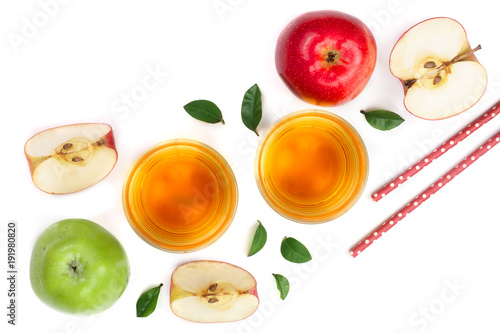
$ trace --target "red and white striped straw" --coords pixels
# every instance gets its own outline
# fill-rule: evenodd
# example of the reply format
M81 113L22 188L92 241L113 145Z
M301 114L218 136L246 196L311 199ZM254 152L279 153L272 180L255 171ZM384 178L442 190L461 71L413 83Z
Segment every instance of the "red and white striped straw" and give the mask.
M371 196L374 201L378 201L394 190L396 188L408 180L413 176L440 156L455 146L490 120L499 112L496 109L500 107L500 100L486 112L470 123L460 131L441 145L441 146L426 156L421 160L412 166L403 173L389 182Z
M374 231L367 235L364 239L351 249L350 253L354 258L356 257L369 246L414 210L450 181L473 163L480 157L500 142L500 131L499 131L460 163L458 164L436 182L429 187L390 218L377 227Z

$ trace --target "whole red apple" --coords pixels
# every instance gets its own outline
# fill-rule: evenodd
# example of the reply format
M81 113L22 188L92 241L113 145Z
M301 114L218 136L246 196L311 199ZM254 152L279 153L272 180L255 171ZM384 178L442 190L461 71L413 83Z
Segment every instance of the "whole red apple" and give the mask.
M357 18L342 12L330 10L322 10L305 13L291 21L280 34L277 41L275 56L276 67L279 75L291 91L300 98L309 103L322 106L337 106L346 103L354 98L363 90L372 74L376 63L376 42L370 30L362 21Z

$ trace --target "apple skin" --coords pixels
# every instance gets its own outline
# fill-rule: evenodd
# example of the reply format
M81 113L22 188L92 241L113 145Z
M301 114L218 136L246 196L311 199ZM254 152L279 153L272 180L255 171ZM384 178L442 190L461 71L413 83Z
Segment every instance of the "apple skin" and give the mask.
M322 106L339 106L352 100L365 88L375 68L377 53L376 43L372 33L362 21L355 17L338 11L328 10L322 10L304 13L290 22L279 35L276 46L275 55L275 63L278 74L291 91L298 97L311 104Z
M44 230L35 243L32 253L30 267L30 277L32 289L42 302L61 312L82 315L89 315L101 312L112 306L123 293L128 283L130 272L128 258L123 248L117 239L108 231L97 223L83 219L67 219L52 224ZM76 261L80 264L74 272L73 267Z

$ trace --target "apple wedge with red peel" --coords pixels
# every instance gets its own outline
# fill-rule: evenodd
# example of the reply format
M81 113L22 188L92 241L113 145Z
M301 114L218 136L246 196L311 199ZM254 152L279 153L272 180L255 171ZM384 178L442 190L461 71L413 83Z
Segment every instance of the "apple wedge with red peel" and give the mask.
M193 261L180 266L172 273L170 292L170 304L172 312L179 317L193 322L206 323L232 322L244 319L255 312L259 303L255 279L249 272L237 266L228 263L216 261Z
M117 155L112 128L109 124L95 123L84 123L57 127L45 130L36 134L26 142L24 149L34 184L42 191L52 194L64 194L76 192L89 187L105 178L114 167L117 161Z
M468 109L480 99L486 90L487 80L487 74L485 69L478 61L474 53L479 50L481 46L471 49L466 33L461 24L451 18L439 17L421 22L405 32L395 45L390 56L389 66L391 73L403 83L404 89L404 105L409 112L418 117L431 120L444 119L458 114Z

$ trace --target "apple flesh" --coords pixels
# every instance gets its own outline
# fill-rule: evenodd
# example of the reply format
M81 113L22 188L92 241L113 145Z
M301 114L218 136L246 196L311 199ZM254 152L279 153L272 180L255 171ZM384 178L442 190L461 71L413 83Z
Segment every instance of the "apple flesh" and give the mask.
M24 150L29 166L33 182L40 190L52 194L63 194L75 192L85 189L105 178L115 166L117 159L117 155L112 128L107 124L76 124L52 128L36 134L26 142Z
M109 308L117 301L124 291L128 283L129 275L129 263L125 251L118 240L108 231L100 225L88 220L80 219L67 219L52 224L43 231L37 240L33 248L30 266L30 277L32 289L42 302L59 311L72 314L89 315L101 312Z
M471 49L465 30L458 22L450 18L438 17L421 22L405 32L395 45L390 56L389 66L392 74L402 82L404 89L404 105L409 112L418 117L431 120L447 118L458 114L468 109L480 99L486 90L487 80L487 73L474 54L480 47Z
M371 31L362 21L355 17L338 11L328 10L322 10L305 13L299 16L290 22L279 35L276 46L275 55L275 61L277 72L285 84L294 94L308 103L323 106L337 106L347 103L360 94L367 84L375 68L377 52L376 43Z
M173 313L179 317L190 321L203 323L212 322L229 322L241 320L249 316L255 312L259 303L255 279L250 273L239 267L224 262L214 261L193 261L180 266L172 273L170 291L170 305Z

